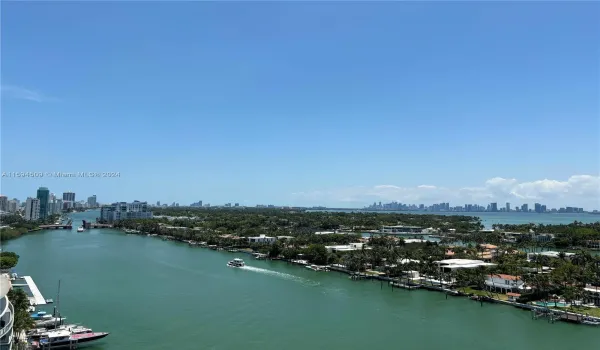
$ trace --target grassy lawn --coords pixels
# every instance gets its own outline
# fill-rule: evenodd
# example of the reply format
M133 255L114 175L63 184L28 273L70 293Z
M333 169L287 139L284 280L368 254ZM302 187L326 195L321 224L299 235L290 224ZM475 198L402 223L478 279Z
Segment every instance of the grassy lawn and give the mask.
M571 307L565 308L552 307L550 308L561 311L565 311L583 314L587 314L591 316L598 317L600 317L600 308L590 308L584 307L575 306Z
M475 295L484 296L489 297L490 295L494 298L501 300L506 301L508 300L508 296L504 294L494 293L490 293L486 291L482 290L473 289L472 287L468 287L463 289L464 288L458 289L466 293L471 293Z

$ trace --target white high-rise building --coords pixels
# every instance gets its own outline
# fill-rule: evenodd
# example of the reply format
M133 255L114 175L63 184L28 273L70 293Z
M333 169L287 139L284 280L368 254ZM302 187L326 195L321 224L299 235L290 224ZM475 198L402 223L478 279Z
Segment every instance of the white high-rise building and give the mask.
M115 221L126 219L137 219L152 218L152 213L149 209L147 202L135 201L131 203L122 202L114 203L110 205L105 205L101 207L101 219L107 222L111 223Z
M14 200L9 200L8 203L8 212L13 213L17 212L18 204L18 202Z
M34 198L28 197L25 206L25 220L32 221L38 220L40 215L40 200L36 198Z
M54 203L54 214L59 214L62 212L63 206L63 201L60 199L56 199Z

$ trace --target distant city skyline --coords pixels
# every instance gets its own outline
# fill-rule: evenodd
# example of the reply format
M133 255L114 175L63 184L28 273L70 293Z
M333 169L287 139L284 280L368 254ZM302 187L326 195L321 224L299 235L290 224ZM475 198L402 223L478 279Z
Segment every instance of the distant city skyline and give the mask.
M503 203L492 202L486 205L474 204L470 204L458 205L445 202L428 205L423 203L416 205L397 202L384 203L380 202L376 202L371 205L365 207L365 209L374 210L395 210L418 211L443 212L497 212L548 213L582 213L586 211L583 207L570 206L558 208L550 208L546 205L541 203L534 203L533 208L529 207L529 202L514 206L511 210L511 202ZM590 212L595 211L592 209Z
M0 198L0 204L7 207L8 199L17 198L22 203L29 197L35 198L59 197L67 204L71 202L84 203L88 205L109 204L116 202L145 201L152 205L163 206L212 206L222 206L226 207L267 205L280 206L350 208L363 208L379 204L400 203L413 209L452 203L450 207L457 211L459 207L467 209L469 205L473 206L471 211L508 211L521 211L544 212L562 208L564 212L576 212L582 208L586 211L600 210L600 176L581 175L570 177L567 181L545 180L530 182L520 182L515 179L494 178L485 182L484 186L451 189L429 185L422 185L411 188L389 185L343 188L337 190L302 192L295 193L286 201L274 199L258 200L213 200L198 199L199 195L193 200L179 200L151 199L157 196L154 191L145 193L133 198L123 196L108 198L101 195L99 201L96 195L87 196L82 194L80 201L75 201L77 194L72 185L68 191L54 191L49 187L30 188L25 195L2 194L4 198ZM3 189L11 188L7 183L9 180L25 182L30 179L3 178ZM496 209L486 207L492 203L496 203ZM186 192L185 197L193 195ZM442 208L443 212L451 210ZM575 211L566 208L576 208Z

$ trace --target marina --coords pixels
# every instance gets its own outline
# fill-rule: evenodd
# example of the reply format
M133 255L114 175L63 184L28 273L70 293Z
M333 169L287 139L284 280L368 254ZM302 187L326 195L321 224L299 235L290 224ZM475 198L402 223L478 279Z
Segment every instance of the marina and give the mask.
M29 311L33 324L33 328L26 333L19 334L18 338L30 346L26 349L76 349L81 344L99 340L109 335L107 332L94 332L85 326L72 324L68 325L64 324L66 317L60 315L60 311L55 307L52 313L42 310L35 310L38 307L53 303L53 299L45 299L31 276L19 276L14 272L10 278L12 287L23 289L28 297L30 305ZM60 294L60 280L59 282L59 296ZM22 280L26 283L17 283Z

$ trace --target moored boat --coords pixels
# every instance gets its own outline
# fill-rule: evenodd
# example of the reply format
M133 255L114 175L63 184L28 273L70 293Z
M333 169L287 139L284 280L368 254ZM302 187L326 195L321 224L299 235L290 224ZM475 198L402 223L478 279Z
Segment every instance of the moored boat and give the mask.
M45 320L49 319L53 317L51 314L47 314L47 312L45 311L40 311L38 312L37 312L30 314L30 317L35 321L41 320Z
M106 332L94 332L90 329L83 327L75 326L77 327L67 328L62 327L55 330L42 333L32 338L30 342L31 346L35 349L57 349L72 348L73 346L98 340L110 335Z
M306 268L307 268L314 271L329 271L329 269L325 266L320 266L316 265L312 264L314 265L307 265Z
M63 317L54 317L50 315L50 317L48 318L43 319L35 321L35 328L52 328L57 327L57 326L62 324L62 322L67 318Z
M587 325L596 326L600 326L600 321L587 317L583 319L581 323Z
M244 267L245 265L244 261L243 260L239 258L236 258L226 264L228 265L226 266L233 267Z
M255 258L256 259L261 260L265 260L267 258L267 254L258 253L254 253L253 255Z

